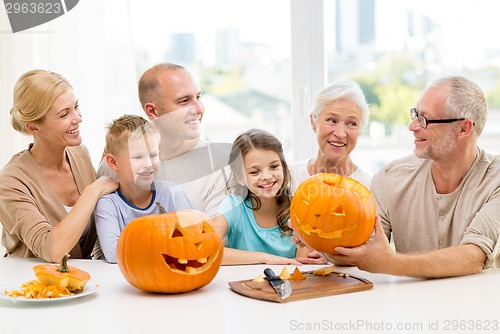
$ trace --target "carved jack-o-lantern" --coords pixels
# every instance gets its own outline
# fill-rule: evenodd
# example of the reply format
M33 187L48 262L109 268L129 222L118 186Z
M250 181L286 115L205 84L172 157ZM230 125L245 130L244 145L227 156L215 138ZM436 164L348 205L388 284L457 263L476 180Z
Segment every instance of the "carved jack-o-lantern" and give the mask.
M350 178L335 174L322 173L310 177L300 184L293 196L290 211L290 220L295 233L301 240L314 249L330 254L336 254L334 248L338 246L353 247L366 243L373 231L376 214L376 206L370 191L360 183Z
M187 292L204 286L211 282L219 270L223 254L223 245L220 237L209 224L210 218L203 213L195 210L182 210L180 211L146 216L138 218L129 223L121 233L117 246L117 261L123 275L129 283L139 289L150 292L173 293Z

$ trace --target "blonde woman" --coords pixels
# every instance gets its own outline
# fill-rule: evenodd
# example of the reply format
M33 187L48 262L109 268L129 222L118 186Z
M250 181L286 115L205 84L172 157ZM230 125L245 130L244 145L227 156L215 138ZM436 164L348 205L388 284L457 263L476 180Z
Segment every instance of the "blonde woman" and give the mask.
M33 141L28 148L14 155L0 173L0 220L3 225L2 245L7 249L6 256L23 257L38 257L50 262L58 262L66 252L73 258L90 258L96 239L95 227L92 215L96 202L100 197L117 189L118 184L109 177L102 177L97 180L87 149L83 146L79 126L82 120L82 116L76 96L70 83L59 74L42 70L33 70L21 75L14 88L13 105L10 113L13 128L19 132L33 137Z

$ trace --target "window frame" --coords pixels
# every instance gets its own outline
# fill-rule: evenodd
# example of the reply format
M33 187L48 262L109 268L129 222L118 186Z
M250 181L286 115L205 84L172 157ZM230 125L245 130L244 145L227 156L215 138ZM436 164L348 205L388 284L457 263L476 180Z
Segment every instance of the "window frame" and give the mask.
M314 95L326 85L327 77L326 50L324 35L324 0L290 0L291 32L291 68L292 78L291 97L292 137L292 161L301 161L312 157L316 150L316 144L309 120Z

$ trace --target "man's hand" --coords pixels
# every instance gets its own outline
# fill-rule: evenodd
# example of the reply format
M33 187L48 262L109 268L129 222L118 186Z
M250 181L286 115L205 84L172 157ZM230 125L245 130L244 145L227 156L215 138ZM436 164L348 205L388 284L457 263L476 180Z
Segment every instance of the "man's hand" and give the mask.
M390 246L389 242L385 234L381 223L378 216L375 223L375 234L373 238L369 240L364 244L354 248L336 247L335 249L339 254L338 255L328 254L328 258L336 265L354 265L363 270L376 273L386 273L390 272L390 267L394 262L391 260L397 255Z

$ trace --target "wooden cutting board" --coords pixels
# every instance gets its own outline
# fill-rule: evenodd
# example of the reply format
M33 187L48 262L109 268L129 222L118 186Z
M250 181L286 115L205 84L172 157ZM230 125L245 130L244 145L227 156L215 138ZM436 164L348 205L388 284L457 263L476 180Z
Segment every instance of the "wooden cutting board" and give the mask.
M281 303L330 296L368 290L373 287L373 283L363 278L337 272L333 272L325 276L314 275L312 271L302 272L307 278L304 280L290 280L292 288L292 293L286 300L281 300L268 281L259 282L252 279L232 282L228 283L231 289L237 293L251 298L268 301Z

